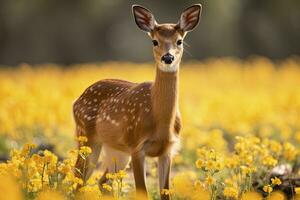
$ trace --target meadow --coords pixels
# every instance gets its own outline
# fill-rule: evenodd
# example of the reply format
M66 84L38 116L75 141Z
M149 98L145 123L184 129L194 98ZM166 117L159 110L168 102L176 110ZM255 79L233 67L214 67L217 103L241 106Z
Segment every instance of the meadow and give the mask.
M271 173L283 166L289 172L289 176L297 177L300 163L300 58L292 58L275 62L258 56L245 60L230 58L209 59L202 62L197 61L183 64L180 70L180 107L183 120L183 128L181 134L181 149L174 159L172 178L172 186L170 190L158 191L155 177L157 177L156 161L148 160L148 189L152 199L158 199L161 192L175 199L191 199L195 200L216 199L287 199L279 189L285 182L280 176L271 177ZM52 64L33 66L23 64L15 68L0 68L0 155L4 156L9 155L9 160L0 164L0 199L89 199L123 199L134 198L134 190L130 170L108 174L111 184L102 185L106 195L98 189L97 182L100 172L96 172L79 192L74 192L77 185L83 181L73 176L75 158L78 153L87 158L90 152L88 148L76 149L76 141L85 141L85 138L75 138L72 104L85 88L98 80L106 78L118 78L138 82L153 80L155 70L152 63L142 63L108 62L106 63L80 64L65 68ZM300 199L300 188L290 184L294 191L290 199ZM42 144L54 145L53 151L37 151ZM137 195L136 199L142 199Z

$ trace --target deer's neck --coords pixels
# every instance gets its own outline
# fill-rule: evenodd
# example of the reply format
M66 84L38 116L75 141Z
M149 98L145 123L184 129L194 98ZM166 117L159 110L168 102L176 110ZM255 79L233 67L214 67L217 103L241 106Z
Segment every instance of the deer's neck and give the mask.
M156 128L163 131L167 131L169 132L173 130L174 124L178 102L178 88L179 82L178 78L179 74L178 70L173 72L166 72L162 71L156 66L156 74L155 81L152 88L151 94L153 114L154 119L156 124Z

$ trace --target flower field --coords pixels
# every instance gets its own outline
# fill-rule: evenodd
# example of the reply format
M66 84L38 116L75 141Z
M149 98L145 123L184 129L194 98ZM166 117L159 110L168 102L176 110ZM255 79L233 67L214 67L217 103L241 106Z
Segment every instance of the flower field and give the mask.
M300 58L291 58L283 61L273 62L264 58L257 57L246 60L241 60L230 58L211 59L201 62L184 63L180 70L180 105L183 122L183 129L181 133L181 149L174 159L172 170L172 187L168 190L158 191L156 161L152 159L148 160L147 184L149 193L152 199L159 199L159 193L169 195L174 199L191 199L195 200L216 199L241 199L245 200L260 199L300 199L300 187L292 181L298 178L300 166ZM36 66L30 66L23 64L16 68L0 68L0 156L9 158L0 163L0 199L41 199L134 199L134 186L131 171L120 171L106 175L111 184L102 185L100 191L97 184L101 171L96 171L90 180L76 193L75 190L78 184L83 184L82 180L73 175L75 160L78 154L85 158L89 156L91 150L84 146L76 150L76 140L85 141L85 137L75 138L72 113L72 104L85 88L99 79L110 78L118 78L138 82L154 79L154 64L138 64L115 62L95 64L80 64L65 68L57 65L47 64ZM51 144L51 149L45 150L40 147ZM283 190L282 187L289 188L288 192ZM144 198L137 194L136 199Z

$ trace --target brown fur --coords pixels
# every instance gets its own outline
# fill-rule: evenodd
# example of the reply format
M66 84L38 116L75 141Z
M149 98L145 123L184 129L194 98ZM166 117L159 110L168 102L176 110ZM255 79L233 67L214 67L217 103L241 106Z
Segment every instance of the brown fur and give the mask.
M161 24L156 26L154 30L150 33L151 38L158 41L159 45L157 47L153 48L154 59L158 62L160 62L162 56L169 52L170 53L175 57L173 64L178 65L181 59L183 51L183 49L182 45L177 46L176 41L184 39L185 35L180 29L179 29L177 24Z
M127 82L119 80L103 80L96 83L89 87L74 104L74 116L78 131L77 134L87 136L90 140L107 144L119 150L130 153L141 150L146 145L148 149L151 143L162 139L164 144L171 139L171 132L175 134L175 130L179 133L180 122L179 115L175 129L175 117L177 106L177 73L167 73L157 70L157 77L155 83L147 82L139 84ZM158 156L161 154L157 153L150 156ZM161 153L167 151L162 149Z

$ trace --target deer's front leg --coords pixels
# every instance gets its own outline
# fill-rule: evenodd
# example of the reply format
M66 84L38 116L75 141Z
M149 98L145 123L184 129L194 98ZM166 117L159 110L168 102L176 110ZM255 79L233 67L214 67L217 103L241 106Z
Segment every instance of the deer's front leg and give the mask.
M169 189L169 181L171 166L171 157L169 154L165 154L159 157L158 165L159 181L160 191L161 193L162 189ZM167 200L170 199L169 195L167 195L161 194L161 199Z
M145 171L145 156L144 152L137 152L132 155L132 161L134 177L135 181L136 189L138 193L142 193L143 197L145 195L147 198L147 191L145 181L146 176Z

